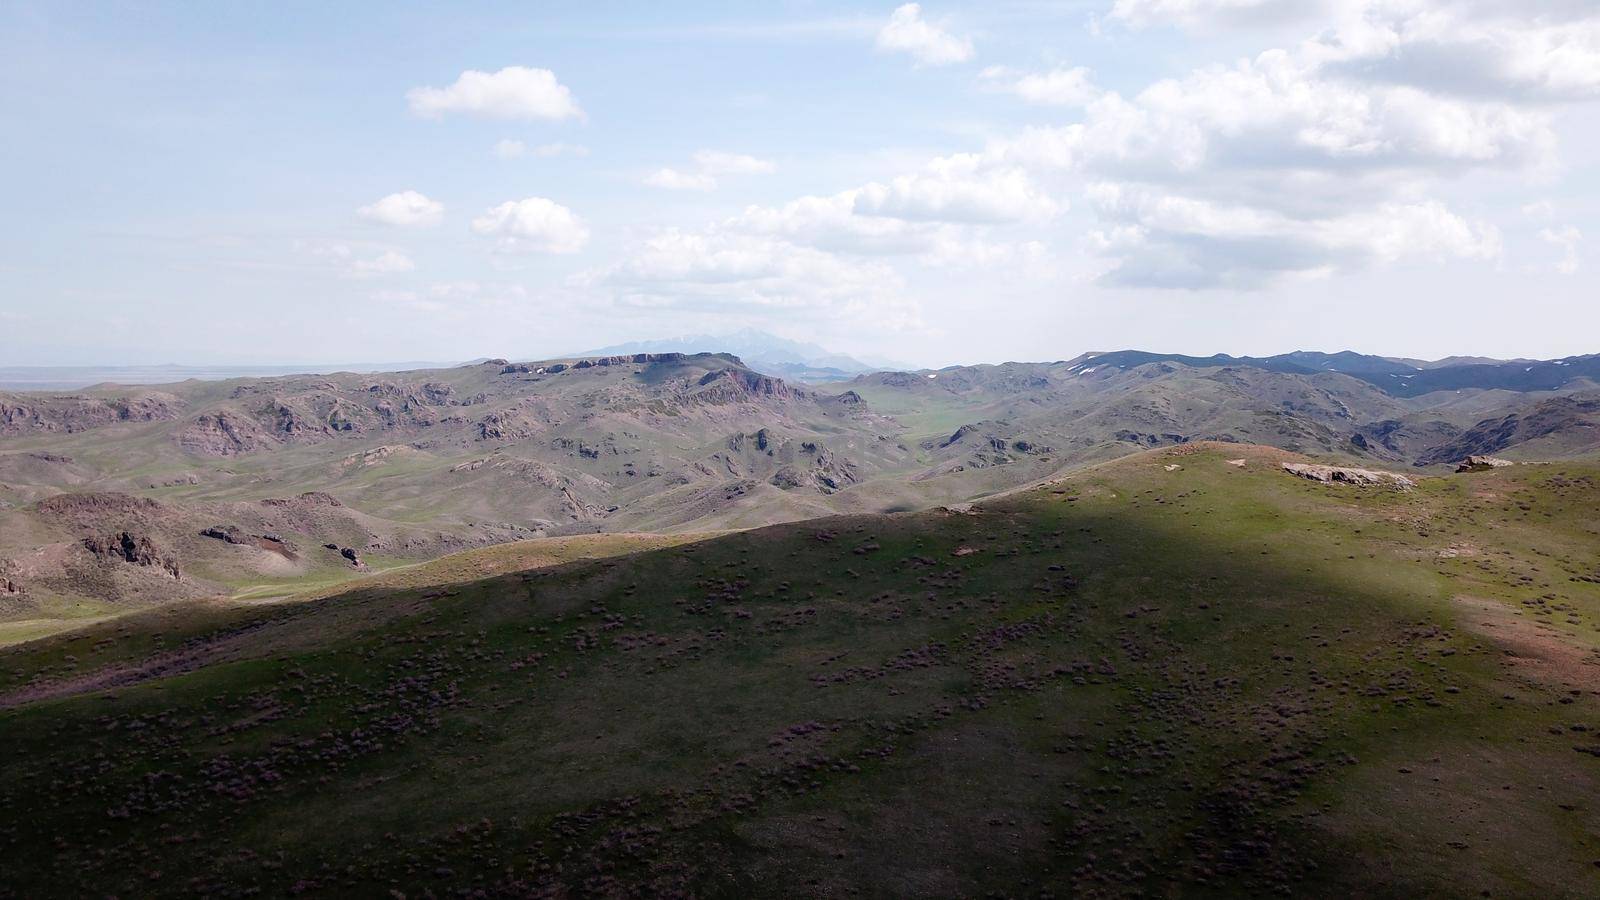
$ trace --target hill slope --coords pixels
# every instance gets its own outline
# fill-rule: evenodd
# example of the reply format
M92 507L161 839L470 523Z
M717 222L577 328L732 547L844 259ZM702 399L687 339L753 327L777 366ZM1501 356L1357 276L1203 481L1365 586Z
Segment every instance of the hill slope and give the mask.
M1130 457L965 511L834 518L734 534L693 545L438 588L375 590L268 608L175 607L0 653L0 726L8 736L7 778L0 782L1 893L480 894L493 896L659 893L739 895L1216 894L1593 896L1600 883L1600 758L1594 652L1600 616L1600 469L1566 463L1422 480L1415 491L1319 484L1285 474L1281 450L1194 444Z

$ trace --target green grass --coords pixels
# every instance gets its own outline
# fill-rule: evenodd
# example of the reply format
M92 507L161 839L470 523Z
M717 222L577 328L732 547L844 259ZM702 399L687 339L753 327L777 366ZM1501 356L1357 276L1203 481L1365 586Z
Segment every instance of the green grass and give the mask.
M1572 465L1430 481L1413 493L1316 485L1278 472L1270 450L1206 449L1133 457L960 513L848 517L779 526L631 555L498 575L517 553L463 560L407 584L381 581L299 603L169 608L0 652L7 778L0 782L0 894L39 895L229 893L352 895L484 893L772 895L1191 894L1590 896L1599 888L1600 758L1572 749L1595 744L1596 695L1526 675L1462 615L1458 594L1485 596L1573 641L1592 640L1600 583L1571 580L1596 563L1600 470ZM98 671L127 673L120 686L43 698L42 685L70 685ZM1483 552L1440 556L1470 542Z

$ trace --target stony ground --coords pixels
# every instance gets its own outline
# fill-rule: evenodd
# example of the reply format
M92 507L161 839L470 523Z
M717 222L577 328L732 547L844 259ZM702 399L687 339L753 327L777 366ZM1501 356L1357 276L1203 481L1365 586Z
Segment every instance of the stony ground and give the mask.
M0 652L0 720L6 776L0 784L0 894L432 896L707 895L1141 895L1592 896L1600 891L1600 719L1595 649L1600 619L1600 467L1569 463L1422 480L1415 490L1314 483L1283 473L1281 451L1202 445L1132 457L961 512L825 519L470 582L381 587L309 601L252 608L172 607Z

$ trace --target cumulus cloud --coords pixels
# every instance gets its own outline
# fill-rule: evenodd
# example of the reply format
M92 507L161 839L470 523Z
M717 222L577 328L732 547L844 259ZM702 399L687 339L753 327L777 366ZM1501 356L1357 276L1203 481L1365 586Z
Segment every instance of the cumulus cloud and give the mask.
M1046 72L1024 73L1002 66L993 66L982 71L981 78L990 88L1011 93L1032 104L1054 106L1083 106L1098 96L1100 91L1093 83L1091 73L1085 67L1057 68Z
M925 265L1018 267L1049 254L1039 229L1068 209L1067 197L1082 194L1091 223L1077 234L1108 285L1176 289L1259 289L1294 280L1417 261L1493 262L1503 254L1500 231L1481 211L1457 209L1447 202L1463 180L1482 177L1539 181L1558 169L1554 102L1581 97L1587 83L1587 18L1552 14L1518 23L1512 0L1358 0L1324 3L1281 0L1122 0L1112 14L1130 26L1281 25L1314 14L1321 30L1308 39L1228 64L1201 67L1126 94L1098 89L1086 68L1060 67L1038 73L993 66L979 76L982 86L1037 104L1077 108L1067 123L1027 128L971 152L940 157L913 171L775 206L756 206L698 231L676 231L612 273L642 295L653 281L750 285L771 277L732 264L775 261L780 251L813 261L812 273L833 265L883 276L899 257ZM1388 64L1421 51L1426 34L1437 45L1496 56L1470 66L1493 75L1494 90ZM1561 271L1576 271L1581 235L1548 227L1540 238L1563 251ZM717 177L706 167L671 171L677 186L710 189ZM667 265L671 251L699 261L699 281ZM919 7L901 7L894 21L927 28ZM893 49L913 52L905 35Z
M671 190L711 191L717 187L719 177L743 175L766 174L777 171L774 163L747 155L708 150L702 150L693 155L695 167L691 172L668 167L656 170L645 177L644 183L650 186Z
M371 204L361 207L357 211L361 217L382 224L404 227L421 227L438 225L443 219L444 205L412 189L385 196Z
M1541 240L1561 249L1563 253L1561 260L1556 264L1556 271L1564 275L1574 275L1580 268L1579 247L1582 240L1581 232L1576 227L1568 225L1560 228L1546 228L1541 230L1538 235Z
M1501 250L1493 224L1462 215L1435 198L1448 182L1485 172L1539 179L1555 169L1556 137L1551 109L1491 94L1444 90L1433 84L1351 73L1350 60L1387 58L1393 34L1373 26L1425 4L1420 0L1368 3L1314 39L1228 65L1215 65L1156 82L1128 97L1110 91L1089 100L1078 123L1029 129L991 144L981 155L983 167L1011 167L1084 179L1099 226L1087 243L1110 261L1107 283L1181 288L1266 286L1281 278L1314 276L1411 259L1493 259ZM1227 7L1267 14L1269 4L1231 4L1198 0L1152 0L1119 4L1120 16L1147 25L1158 12L1180 21ZM1478 0L1449 7L1448 19L1465 7L1491 8L1498 0ZM1015 73L1004 72L986 80L1008 84Z
M1321 218L1301 219L1257 207L1234 205L1109 183L1090 186L1089 198L1108 226L1090 237L1116 263L1104 280L1122 286L1196 288L1258 288L1281 276L1323 276L1336 271L1411 258L1496 258L1501 250L1499 232L1489 223L1468 221L1436 202L1388 203Z
M1566 101L1600 98L1600 20L1595 20L1593 4L1577 4L1563 0L1468 0L1462 3L1439 0L1363 0L1341 14L1338 25L1308 42L1303 52L1319 60L1327 70L1351 77L1419 86L1435 92L1477 97L1544 101Z
M448 113L460 113L484 118L501 119L558 120L581 117L583 112L569 89L558 81L554 73L547 69L510 66L491 73L475 70L464 71L452 85L443 88L421 87L408 91L407 98L412 113L425 118L439 118Z
M952 34L944 26L923 19L920 4L908 3L895 9L889 20L878 32L876 43L880 51L910 54L920 65L938 66L967 62L976 56L971 39Z
M1304 46L1304 53L1347 76L1419 86L1446 93L1551 100L1589 99L1600 95L1600 22L1595 21L1593 5L1582 0L1117 0L1108 16L1136 28L1164 25L1193 29L1318 21L1330 24Z
M519 201L508 201L488 210L472 221L471 228L477 234L496 239L496 249L503 252L537 252L557 254L578 253L587 243L590 233L586 224L568 208L543 197L530 197Z

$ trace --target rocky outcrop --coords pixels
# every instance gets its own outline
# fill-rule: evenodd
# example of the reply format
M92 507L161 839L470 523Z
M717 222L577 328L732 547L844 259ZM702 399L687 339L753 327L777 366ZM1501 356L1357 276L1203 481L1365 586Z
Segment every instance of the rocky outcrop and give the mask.
M200 456L229 457L252 452L273 445L274 441L257 420L236 411L220 410L196 416L177 436L178 445L186 452Z
M136 535L127 531L123 531L111 535L90 537L82 539L82 546L93 555L101 559L112 560L155 569L165 573L175 579L181 577L177 561L163 554L147 536Z
M0 395L0 434L17 434L37 432L74 433L121 423L158 421L176 419L181 413L183 403L176 396L158 392L149 392L122 398L102 398L74 395L39 397L23 395Z
M208 527L199 532L200 536L223 541L230 544L241 545L250 543L248 536L234 525Z
M1460 473L1492 470L1498 468L1511 467L1516 464L1512 461L1485 455L1474 455L1468 457L1457 465L1456 472Z
M813 442L803 442L800 446L801 455L809 458L809 465L802 461L783 466L769 479L769 483L784 490L803 488L814 489L823 494L833 494L860 481L861 477L857 466L848 459L838 456L826 447Z
M310 491L301 494L294 498L270 498L259 501L262 505L280 508L314 508L318 507L333 508L339 508L345 505L333 495L319 491Z
M961 426L947 438L942 442L938 444L938 448L947 448L979 432L979 426L972 424L966 424Z
M810 391L792 386L783 380L745 369L726 368L707 373L699 379L693 396L698 402L713 404L744 402L752 400L812 400L816 396Z
M1141 433L1128 430L1120 430L1114 433L1115 440L1122 442L1128 442L1148 447L1173 446L1188 443L1192 437L1181 434L1169 433L1153 434Z
M1294 463L1283 463L1282 467L1284 471L1299 477L1327 484L1340 483L1364 486L1393 486L1403 490L1408 490L1415 487L1415 482L1408 477L1394 473L1351 467L1338 467L1326 465Z

